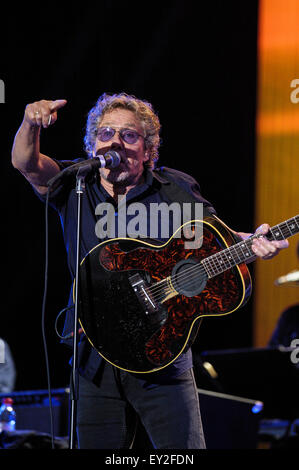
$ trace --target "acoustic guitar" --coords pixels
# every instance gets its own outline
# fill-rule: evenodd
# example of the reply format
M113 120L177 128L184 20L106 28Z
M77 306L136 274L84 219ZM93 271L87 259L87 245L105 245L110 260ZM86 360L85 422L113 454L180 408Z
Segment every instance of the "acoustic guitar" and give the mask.
M254 234L247 239L238 242L228 227L217 217L212 216L199 220L193 220L183 225L164 243L151 240L127 238L116 238L105 241L94 247L81 262L79 272L78 297L78 317L80 325L91 344L106 361L121 369L136 373L150 373L164 368L169 365L194 342L200 324L198 320L204 317L226 315L235 311L246 303L251 293L252 285L247 263L257 259L251 248L253 239L261 235ZM271 240L283 240L299 232L299 215L298 215L271 228L266 237Z

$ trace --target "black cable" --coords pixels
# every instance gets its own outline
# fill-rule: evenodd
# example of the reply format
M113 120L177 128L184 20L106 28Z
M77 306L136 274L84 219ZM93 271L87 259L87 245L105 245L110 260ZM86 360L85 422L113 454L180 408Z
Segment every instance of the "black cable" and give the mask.
M41 325L43 341L45 357L46 364L47 380L48 387L49 407L50 415L51 437L52 449L56 448L55 447L54 442L54 428L53 417L52 398L51 393L50 372L47 345L45 330L45 320L46 300L47 296L48 276L48 223L48 211L49 193L48 189L46 200L45 209L45 260L44 283L44 289L42 307L42 325Z
M68 310L69 310L75 307L73 306L75 305L71 305L71 306L66 307L59 312L56 318L55 323L55 331L58 337L62 340L64 340L69 339L73 337L73 333L68 334L64 336L61 335L58 331L58 326L57 328L58 321L61 315Z

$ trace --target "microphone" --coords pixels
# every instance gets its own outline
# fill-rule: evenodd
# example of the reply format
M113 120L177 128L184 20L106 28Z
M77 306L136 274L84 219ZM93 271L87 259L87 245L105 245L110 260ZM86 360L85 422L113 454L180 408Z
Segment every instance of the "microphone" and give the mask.
M118 167L121 161L121 158L119 154L115 151L109 151L104 154L106 155L98 155L93 159L96 160L95 168L114 168ZM97 164L97 160L100 160L101 164L99 165Z
M283 285L290 285L294 283L294 284L299 286L299 270L294 270L289 273L280 277L279 278L275 280L274 284L278 286Z
M118 167L121 161L120 155L115 151L110 150L103 155L98 155L95 157L82 162L76 163L67 167L60 172L48 181L47 184L48 187L52 187L54 183L56 183L64 178L69 176L80 171L80 175L84 176L90 172L90 171L94 171L100 168L114 168Z

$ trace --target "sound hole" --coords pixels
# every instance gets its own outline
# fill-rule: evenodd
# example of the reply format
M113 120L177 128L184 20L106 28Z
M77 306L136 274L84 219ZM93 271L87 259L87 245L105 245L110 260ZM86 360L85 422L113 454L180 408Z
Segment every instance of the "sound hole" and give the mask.
M204 270L196 260L190 259L182 260L174 266L171 277L171 281L176 291L180 294L184 295L188 297L192 297L199 294L206 286L207 278L206 274Z

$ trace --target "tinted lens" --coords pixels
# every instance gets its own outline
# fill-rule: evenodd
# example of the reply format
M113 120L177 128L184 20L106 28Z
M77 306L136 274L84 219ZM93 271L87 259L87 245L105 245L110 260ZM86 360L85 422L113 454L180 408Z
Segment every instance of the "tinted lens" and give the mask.
M103 128L98 129L98 133L97 133L99 140L101 140L103 142L109 141L114 135L115 134L115 130L111 128L107 127L103 127Z
M137 142L139 135L136 131L127 129L120 131L121 138L128 144L133 144Z
M122 129L119 133L122 140L129 144L133 144L137 142L139 135L136 131L129 129ZM108 140L112 139L116 132L116 130L112 128L108 127L103 127L98 129L97 134L98 137L100 141L105 142L110 141Z

